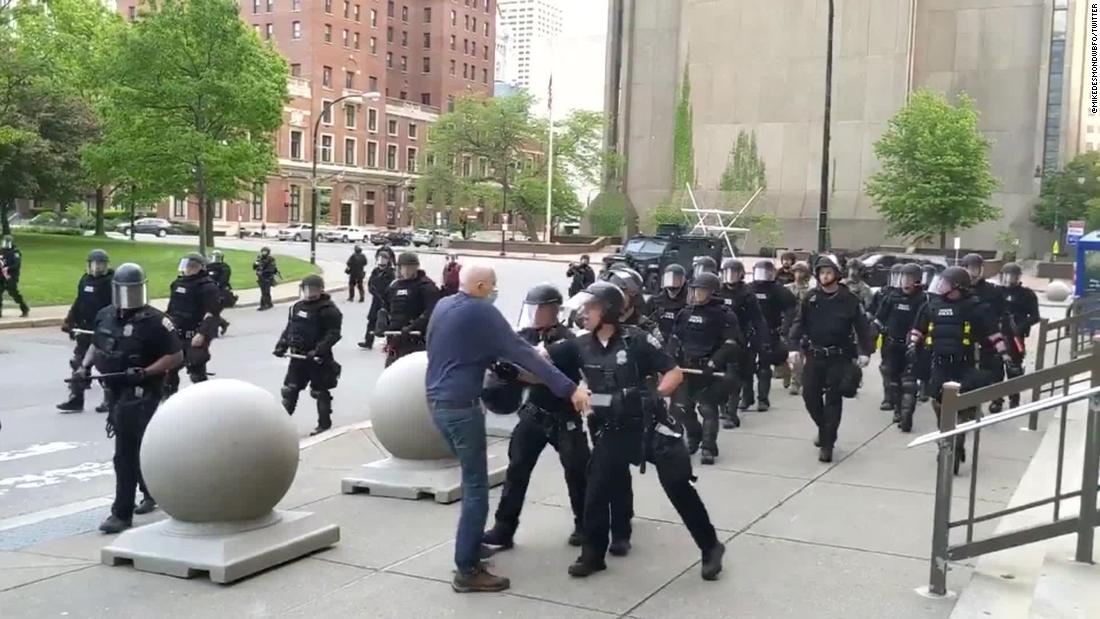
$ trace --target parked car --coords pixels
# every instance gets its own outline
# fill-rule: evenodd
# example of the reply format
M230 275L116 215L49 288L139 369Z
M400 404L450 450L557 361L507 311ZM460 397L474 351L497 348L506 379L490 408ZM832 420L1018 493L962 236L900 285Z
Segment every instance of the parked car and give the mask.
M412 234L395 230L387 230L375 233L370 236L370 242L374 245L379 246L387 244L394 246L409 246L412 242Z
M339 226L337 227L323 230L319 232L318 238L328 242L357 243L369 241L370 235L367 230L353 226Z
M443 244L443 240L449 237L449 231L437 229L436 230L418 229L413 232L411 240L413 245L417 247L425 246L432 247L436 247Z
M941 256L884 252L871 252L858 257L865 269L865 280L870 287L880 287L888 284L890 269L896 264L914 263L920 265L932 265L939 273L948 267L947 259Z
M161 239L169 234L178 234L182 232L179 226L167 220L158 218L142 218L135 220L133 226L134 232L140 234L153 234ZM131 223L127 221L120 224L116 227L117 231L125 235L130 235Z
M299 241L308 240L311 236L312 226L309 224L294 224L279 230L276 238L280 241Z

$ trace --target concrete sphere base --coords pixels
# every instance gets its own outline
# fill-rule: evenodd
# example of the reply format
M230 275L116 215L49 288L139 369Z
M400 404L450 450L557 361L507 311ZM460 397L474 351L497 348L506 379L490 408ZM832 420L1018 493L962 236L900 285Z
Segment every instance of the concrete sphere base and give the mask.
M451 452L431 417L427 402L425 382L428 361L426 352L416 352L398 359L380 375L370 397L372 427L380 443L394 457L409 460L436 460L453 458Z
M1066 301L1072 293L1072 289L1069 284L1061 280L1055 280L1047 285L1045 295L1048 301L1059 303Z

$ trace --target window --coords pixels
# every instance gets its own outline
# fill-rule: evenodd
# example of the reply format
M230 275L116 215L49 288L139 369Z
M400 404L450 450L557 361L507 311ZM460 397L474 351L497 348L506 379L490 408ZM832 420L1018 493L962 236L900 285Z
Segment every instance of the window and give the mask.
M356 166L356 158L357 144L355 138L345 138L344 143L344 164L348 166Z
M346 89L350 89L354 88L355 82L355 72L351 71L345 71L345 79L344 86Z
M357 117L357 106L353 105L345 104L344 108L345 116L345 126L349 129L353 129L356 127Z
M470 27L470 21L469 15L464 15L464 27L466 31L469 31Z
M422 72L426 74L431 72L430 57L426 56L422 58Z
M477 22L477 18L475 17L471 19L472 25L471 30L475 33L477 32L478 28Z
M463 156L462 160L461 173L461 177L467 177L471 176L472 171L471 160L470 156Z
M271 40L274 35L274 24L268 23L265 27L265 40Z
M274 0L266 0L266 12L270 13L274 11Z
M404 6L403 4L401 14L401 18L403 22L408 22L409 18L409 13L408 8L405 4Z
M303 160L303 150L302 146L303 142L303 132L300 130L290 130L290 158L293 160Z
M401 34L401 45L404 47L408 47L408 32L403 30Z
M332 26L329 24L324 24L324 31L323 38L326 43L332 43Z
M342 32L342 44L345 48L349 47L350 39L349 32L346 28Z
M454 26L456 25L456 12L453 10L451 10L450 15L451 21L451 25Z
M253 14L259 14L260 12L261 3L260 0L253 0L252 6L253 10ZM133 12L133 7L130 8L131 12ZM132 22L132 15L131 20Z
M423 23L431 23L432 12L431 7L425 7L423 10Z
M387 160L386 162L388 170L397 170L398 146L392 144L387 146Z
M422 93L420 97L421 104L426 105L431 105L431 93Z
M322 114L321 119L323 124L328 125L333 125L332 116L332 108L331 101L326 100L322 100Z
M218 200L213 203L214 208L213 211L213 218L218 219L224 219L224 201Z
M257 183L253 185L251 200L251 219L254 221L263 219L263 207L264 203L265 187L263 183Z
M294 77L301 77L301 64L297 63L290 64L290 75Z
M389 0L387 6L387 17L395 17L395 4L394 0Z
M322 73L322 86L326 88L332 88L332 68L327 66L323 66Z
M456 71L456 62L453 58L450 61L449 72L451 76L455 75Z
M297 185L290 185L289 198L289 210L288 217L290 222L296 222L300 221L301 207L301 187Z
M484 60L488 60L488 51L489 47L490 46L486 45L483 48L483 58Z
M490 10L490 6L491 0L484 0L484 8L485 12L489 12Z
M456 50L456 36L454 35L450 35L449 44L452 51Z
M378 152L378 143L373 141L367 141L366 162L367 167L372 168L377 168L378 160L377 162Z
M378 92L378 78L374 76L369 76L368 81L368 92Z
M173 198L173 217L178 218L186 218L186 200L182 198Z
M464 54L468 54L470 53L469 46L469 41L468 39L464 39Z
M388 26L390 27L387 27L387 42L392 43L394 40L394 29L392 26Z
M398 133L398 121L395 119L388 119L388 135L397 137Z
M332 14L332 0L324 0L324 12L328 14Z
M464 79L468 79L468 70L469 66L468 63L464 63L463 66L463 77Z
M369 40L368 48L371 54L377 54L377 38L372 36Z
M406 155L406 170L410 173L417 173L417 149L413 147L408 147Z
M130 6L128 9L128 19L131 23L136 21L136 7Z
M297 40L301 38L301 21L293 21L292 24L292 39Z
M386 196L387 202L392 203L396 202L396 186L387 186Z
M486 22L483 24L484 34L488 38L489 34L490 25L487 19Z
M377 27L377 11L374 9L370 9L369 14L369 22L372 27Z
M320 137L320 161L326 163L331 163L333 159L333 143L334 137L330 134L322 134Z
M483 79L483 83L487 83L488 81L488 73L487 68L483 68L482 73Z
M408 95L407 91L400 91L399 95L399 99L403 100L407 100L408 96Z
M378 110L370 107L367 111L367 128L369 132L376 133L378 129Z
M425 32L423 35L423 41L422 45L424 49L431 49L431 33Z
M408 126L407 134L409 138L415 140L418 136L418 127L416 123L410 122Z
M400 68L402 72L407 72L407 67L408 65L407 56L402 55L400 59Z
M365 224L375 224L375 191L366 191L365 210Z
M387 52L386 55L386 64L387 68L393 68L393 56L392 52Z
M292 0L292 11L295 12L300 12L301 10L301 0Z
M360 49L360 33L356 31L353 35L353 47L356 51Z
M344 0L343 5L343 17L347 20L350 16L350 3L346 0Z

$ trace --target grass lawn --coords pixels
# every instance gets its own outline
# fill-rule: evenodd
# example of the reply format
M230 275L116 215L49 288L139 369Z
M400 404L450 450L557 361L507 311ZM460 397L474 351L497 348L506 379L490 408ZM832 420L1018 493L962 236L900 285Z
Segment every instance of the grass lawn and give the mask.
M68 305L75 297L77 283L86 266L87 254L93 249L103 249L109 253L112 268L126 262L137 262L147 271L150 299L168 297L170 284L178 274L178 265L182 256L196 249L191 245L172 245L103 238L32 234L20 234L16 228L13 232L17 246L24 254L19 288L30 306ZM257 255L246 251L224 249L225 258L232 268L232 285L236 289L257 287L252 265ZM284 281L298 280L316 270L306 261L279 255L277 259ZM6 305L10 305L10 299L5 299Z

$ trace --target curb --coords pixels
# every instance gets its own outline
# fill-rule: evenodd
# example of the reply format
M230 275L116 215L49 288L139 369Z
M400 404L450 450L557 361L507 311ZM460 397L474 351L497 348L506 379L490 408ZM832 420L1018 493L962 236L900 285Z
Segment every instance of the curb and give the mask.
M458 256L479 259L525 260L530 261L553 262L568 264L575 261L573 259L555 255L523 255L507 254L504 256L466 253L461 250L451 250L443 248L411 248L408 250L419 254L420 253L443 255L452 253ZM590 254L593 255L603 255L601 254Z

